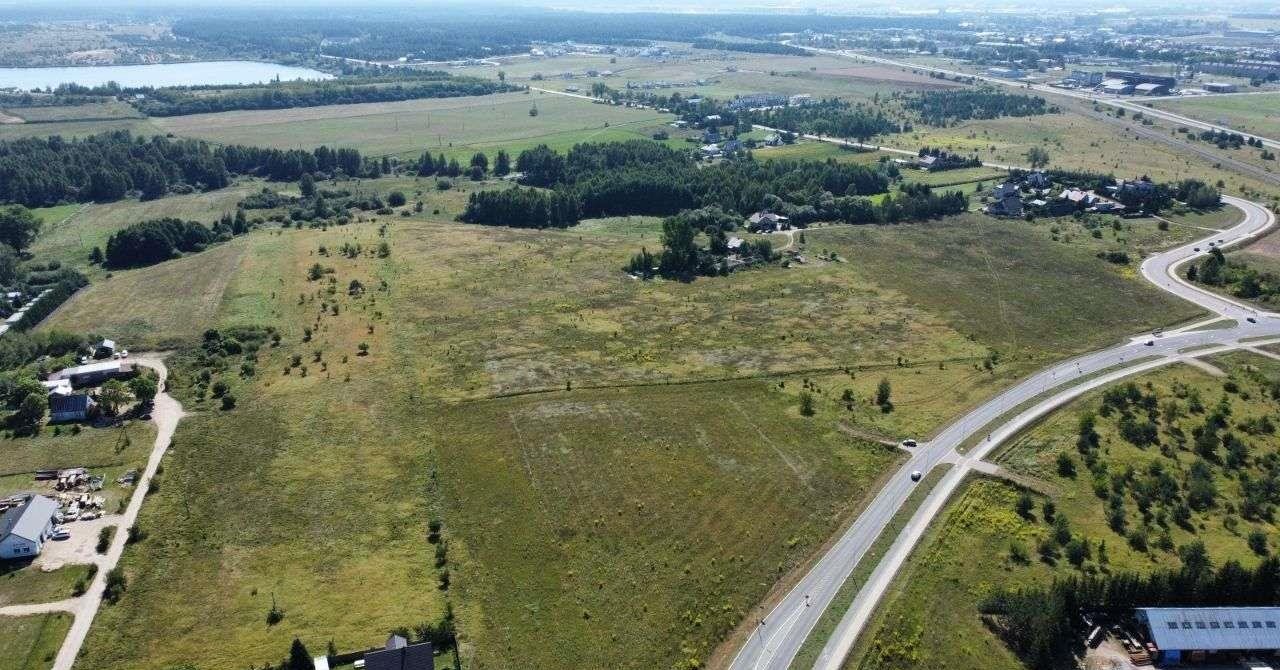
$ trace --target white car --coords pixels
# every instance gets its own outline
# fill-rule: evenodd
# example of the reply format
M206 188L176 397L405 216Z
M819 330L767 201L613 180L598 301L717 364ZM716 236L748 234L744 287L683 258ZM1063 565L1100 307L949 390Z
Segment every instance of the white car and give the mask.
M97 510L88 510L83 512L79 516L79 520L93 520L101 517L101 512Z
M53 540L60 541L69 539L71 535L69 531L61 527L55 527L49 538Z

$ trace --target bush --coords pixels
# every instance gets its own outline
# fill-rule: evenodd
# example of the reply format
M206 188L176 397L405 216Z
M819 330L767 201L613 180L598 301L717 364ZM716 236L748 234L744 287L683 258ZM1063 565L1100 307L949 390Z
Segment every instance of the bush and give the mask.
M235 408L237 402L235 396L229 393L221 397L221 410L228 411Z
M115 532L115 526L107 526L100 529L98 540L96 546L96 552L100 554L106 554L109 548Z
M392 191L388 196L388 204L392 207L399 207L403 206L407 203L407 199L404 193L400 191Z
M109 604L116 604L125 592L127 588L127 579L121 567L117 566L107 573L103 595L103 600Z

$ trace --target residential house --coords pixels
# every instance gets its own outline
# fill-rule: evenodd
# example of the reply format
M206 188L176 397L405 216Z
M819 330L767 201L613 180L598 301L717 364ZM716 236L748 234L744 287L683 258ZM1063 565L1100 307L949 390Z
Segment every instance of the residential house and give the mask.
M743 150L743 146L740 140L732 139L725 142L721 147L721 151L726 154L738 152Z
M985 210L987 214L994 216L1011 217L1019 217L1023 216L1024 210L1021 198L1017 195L1008 195L1004 197L996 200L987 206Z
M392 635L388 639L384 649L364 654L364 670L434 670L434 659L433 648L430 643L409 644L405 638L398 635Z
M82 421L86 420L96 406L96 402L87 394L79 393L74 393L63 395L52 395L48 398L51 417L51 422L56 423Z
M753 214L748 220L748 230L752 232L771 232L777 230L786 230L790 228L788 221L788 217L782 216L766 211L761 211Z
M765 139L763 143L767 146L778 146L782 144L782 139L780 135L776 133L768 135Z
M700 151L702 158L715 158L722 155L721 148L716 144L707 144L701 147Z
M1020 197L1020 189L1017 184L1010 181L999 183L992 191L991 196L993 200L998 201L1011 197Z
M1051 187L1052 183L1049 177L1042 171L1037 170L1026 175L1023 182L1030 187L1036 189L1046 189Z
M1098 197L1092 192L1083 190L1076 188L1063 189L1057 199L1070 203L1074 209L1083 209L1093 205L1098 201Z
M797 94L791 96L788 99L788 105L792 107L810 105L813 101L811 94Z
M47 538L52 534L54 526L53 519L58 510L58 504L45 496L33 496L23 505L9 509L0 519L0 559L17 559L32 558L39 555Z

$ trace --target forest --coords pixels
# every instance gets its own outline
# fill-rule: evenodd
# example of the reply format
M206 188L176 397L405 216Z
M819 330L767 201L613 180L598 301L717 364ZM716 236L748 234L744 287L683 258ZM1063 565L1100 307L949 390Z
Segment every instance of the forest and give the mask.
M891 183L892 164L867 166L829 161L756 161L750 157L701 167L688 153L639 139L627 142L580 144L563 155L543 145L522 152L516 159L516 169L523 174L522 184L548 189L557 194L554 211L571 211L570 198L580 218L634 215L671 216L686 210L715 207L741 218L764 208L787 216L797 225L822 220L862 223L918 220L966 211L969 200L957 191L938 195L925 186L904 184L875 205L866 196L886 193ZM472 197L462 220L493 225L512 225L512 220L537 227L570 221L569 217L548 215L552 202L526 193L481 192Z
M246 232L250 229L243 208L233 217L228 213L211 229L196 221L185 221L170 217L145 221L133 224L110 236L106 246L105 257L98 258L100 251L95 247L94 257L109 268L123 268L145 266L171 259L184 252L198 252L215 243Z
M279 109L376 102L391 102L429 98L441 98L484 95L519 90L514 86L490 80L468 77L452 77L436 81L354 85L341 82L332 82L279 85L242 91L229 91L213 94L173 88L150 91L145 98L132 102L137 109L148 116L173 116L237 110Z
M811 53L803 49L784 44L773 42L760 42L728 41L704 38L692 41L691 46L698 49L732 51L751 53L786 55L809 57Z
M808 105L762 110L740 111L737 116L741 125L758 124L799 133L849 138L864 142L875 136L899 132L910 132L911 126L900 127L898 123L887 118L878 110L873 111L860 103L855 105L841 100L826 100Z
M0 141L0 201L34 207L49 206L65 202L116 201L135 191L144 199L156 199L171 191L211 190L225 187L234 175L255 175L274 180L296 181L305 173L361 175L382 171L379 162L364 161L357 150L346 148L334 150L322 146L313 151L269 149L236 145L212 146L202 141L174 139L158 136L147 139L131 135L128 131L116 131L68 141L59 136Z
M984 87L973 89L954 89L924 92L904 97L904 107L918 114L922 122L932 126L945 127L961 121L976 119L992 119L1005 116L1022 117L1057 113L1059 109L1048 104L1044 98L1000 91Z

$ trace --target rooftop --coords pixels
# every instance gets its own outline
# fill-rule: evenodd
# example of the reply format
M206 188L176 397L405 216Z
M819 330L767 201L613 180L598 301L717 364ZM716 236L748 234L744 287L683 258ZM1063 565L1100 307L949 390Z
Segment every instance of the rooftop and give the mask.
M1211 607L1207 608L1139 608L1138 612L1147 619L1152 638L1160 649L1177 650L1261 650L1280 649L1280 607Z
M12 535L37 542L45 528L58 509L57 503L46 497L37 495L32 497L25 505L10 510L0 517L0 539Z

